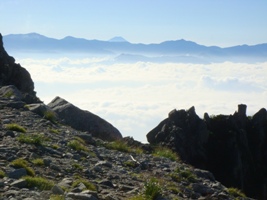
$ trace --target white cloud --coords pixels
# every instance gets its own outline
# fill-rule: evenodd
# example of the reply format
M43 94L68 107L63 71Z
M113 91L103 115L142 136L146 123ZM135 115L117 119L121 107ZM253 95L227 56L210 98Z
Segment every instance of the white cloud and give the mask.
M262 107L266 107L267 91L267 63L248 64L240 63L219 63L206 65L198 64L181 64L169 63L161 64L140 62L132 64L104 64L107 58L77 59L72 59L66 58L40 60L36 59L22 59L18 61L29 70L36 86L36 90L41 99L48 103L56 96L60 96L81 108L88 110L96 114L110 122L121 131L124 136L131 135L136 139L142 141L146 141L146 133L156 126L159 122L168 116L168 112L175 108L178 109L187 109L195 105L196 111L201 118L206 111L210 114L232 114L237 108L237 104L244 103L248 105L248 115L256 113Z

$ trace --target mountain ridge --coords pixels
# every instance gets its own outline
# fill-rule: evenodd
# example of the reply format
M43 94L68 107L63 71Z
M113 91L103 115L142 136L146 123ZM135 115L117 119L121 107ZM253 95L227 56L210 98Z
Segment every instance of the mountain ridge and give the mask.
M114 42L98 40L90 40L83 38L77 38L72 36L68 36L61 39L50 38L37 33L31 33L27 34L11 34L3 36L6 48L6 49L11 50L32 49L39 50L53 48L56 50L66 51L70 51L72 47L72 51L84 51L100 53L106 54L115 53L138 53L158 55L185 54L209 55L224 56L232 56L239 55L247 56L251 54L261 56L267 56L267 43L258 44L254 45L241 45L226 47L212 46L208 46L202 45L192 41L188 41L183 39L177 40L172 40L166 41L159 43L154 43L148 44L125 42ZM122 40L126 40L122 38L119 39Z

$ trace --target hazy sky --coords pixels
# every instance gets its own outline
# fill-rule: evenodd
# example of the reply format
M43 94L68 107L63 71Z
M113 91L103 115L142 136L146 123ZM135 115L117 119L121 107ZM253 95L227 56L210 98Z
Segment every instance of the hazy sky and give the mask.
M230 46L240 44L258 44L267 42L267 0L200 0L134 0L41 0L0 0L0 32L4 35L15 33L23 33L36 32L51 37L62 38L68 35L90 39L94 39L107 40L115 36L121 36L133 43L157 43L168 40L184 39L194 41L201 44L207 45Z

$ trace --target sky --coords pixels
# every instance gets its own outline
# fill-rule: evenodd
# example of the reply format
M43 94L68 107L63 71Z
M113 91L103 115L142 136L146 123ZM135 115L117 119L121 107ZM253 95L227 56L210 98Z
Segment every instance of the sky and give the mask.
M3 35L12 34L36 32L40 34L59 39L69 35L82 38L91 39L108 40L113 37L120 36L133 43L159 43L168 40L186 39L201 44L210 46L215 45L223 47L245 44L258 44L267 42L267 0L261 0L187 0L96 0L9 0L0 0L0 31Z

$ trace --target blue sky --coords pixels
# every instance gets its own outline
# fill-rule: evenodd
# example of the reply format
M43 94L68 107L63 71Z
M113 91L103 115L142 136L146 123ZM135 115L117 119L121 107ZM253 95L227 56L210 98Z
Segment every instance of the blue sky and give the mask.
M133 43L157 43L168 40L186 39L205 45L231 46L241 44L258 44L267 42L267 0L201 0L134 0L60 0L0 0L0 32L4 35L15 33L23 33L36 32L51 37L62 38L68 35L90 39L94 39L107 40L115 36L121 36Z

